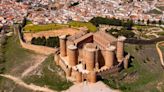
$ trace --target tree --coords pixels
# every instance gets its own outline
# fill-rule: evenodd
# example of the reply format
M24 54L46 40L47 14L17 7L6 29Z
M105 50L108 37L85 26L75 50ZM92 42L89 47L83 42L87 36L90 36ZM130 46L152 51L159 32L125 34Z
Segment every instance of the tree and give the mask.
M43 38L39 37L38 36L36 45L42 45L42 39Z
M140 24L141 20L139 18L138 20L138 24Z
M22 27L24 27L25 26L27 22L27 18L25 16L22 23Z
M59 47L59 38L57 37L49 37L46 42L46 46L51 47Z
M42 40L42 41L41 45L45 46L46 44L46 39L43 35Z
M152 24L156 24L156 21L154 20L153 19Z
M147 22L148 26L150 24L150 20L148 18Z
M53 47L59 47L59 38L57 37L50 37L47 39L43 36L44 37L39 37L37 38L33 37L31 41L31 44L44 46Z
M16 0L16 2L22 2L24 0Z
M134 24L132 20L127 20L127 22L123 23L123 26L128 30L132 30L132 27Z
M142 23L144 23L145 22L143 18Z
M162 24L162 20L159 20L158 23L160 26Z
M1 34L3 35L0 37L0 43L1 45L5 45L6 44L6 40L7 38L5 34Z
M31 41L31 44L36 44L36 38L34 36Z
M5 61L4 55L3 51L0 51L0 64L4 63Z
M100 24L110 25L121 26L123 21L119 20L120 19L110 18L105 18L99 17L95 17L91 19L90 22L96 26L100 26L98 25Z

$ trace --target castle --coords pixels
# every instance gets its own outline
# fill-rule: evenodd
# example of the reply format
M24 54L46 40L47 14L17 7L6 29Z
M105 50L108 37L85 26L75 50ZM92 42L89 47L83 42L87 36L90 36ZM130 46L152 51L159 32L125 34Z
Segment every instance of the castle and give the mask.
M121 63L123 63L125 57L124 56L124 42L126 38L124 36L120 36L117 38L114 37L104 31L97 31L99 32L91 33L81 33L71 36L69 36L63 35L59 37L60 39L60 47L59 52L55 53L55 63L61 67L65 72L67 78L78 83L80 83L86 80L87 81L91 83L95 83L97 80L97 73L103 72L103 71L112 69L115 65L117 65Z

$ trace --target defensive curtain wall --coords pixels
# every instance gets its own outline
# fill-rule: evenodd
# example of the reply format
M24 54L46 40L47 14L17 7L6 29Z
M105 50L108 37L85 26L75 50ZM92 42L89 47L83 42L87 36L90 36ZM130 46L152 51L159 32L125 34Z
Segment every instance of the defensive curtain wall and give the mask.
M18 34L21 46L26 49L31 50L37 53L48 55L52 53L55 53L56 49L54 48L43 46L35 45L28 43L27 42L24 36L24 33L22 31L24 30L17 28L19 27L15 28L14 29L14 33L17 33ZM75 33L79 31L75 31L73 28L72 30L69 28L70 29L65 29L52 31L52 33L49 31L45 33L46 32L42 32L34 34L33 33L33 37L39 37L46 36L44 37L53 36L59 36L65 34L63 35L68 35L77 34ZM32 39L31 35L30 38L31 39ZM28 36L30 34L29 32ZM73 33L72 31L73 30Z
M71 28L63 28L61 29L55 30L51 30L44 32L46 31L36 32L24 32L23 37L24 35L24 39L26 39L26 42L30 42L33 37L39 38L37 37L43 37L43 36L47 38L50 37L58 36L63 35L73 35L82 31L77 29Z

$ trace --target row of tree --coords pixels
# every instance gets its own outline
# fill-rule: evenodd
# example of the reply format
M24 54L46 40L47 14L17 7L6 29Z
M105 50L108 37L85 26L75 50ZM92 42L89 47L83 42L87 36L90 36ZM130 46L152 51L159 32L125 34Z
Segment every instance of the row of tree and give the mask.
M164 24L164 22L161 20L157 21L153 20L154 21L147 20L147 24L149 25L150 24L159 24L160 25Z
M128 30L131 30L133 25L134 25L133 21L131 20L125 20L127 21L113 18L107 18L99 17L95 17L91 19L90 22L96 26L98 27L100 24L111 25L118 26L122 26Z
M0 37L0 74L3 73L4 73L5 69L4 65L3 65L5 62L5 56L4 55L5 53L4 48L5 50L5 45L7 42L7 38L5 34L1 32Z
M59 38L57 37L50 37L46 39L43 35L43 37L37 37L39 38L34 37L32 38L31 43L31 44L38 45L46 46L51 47L59 47Z
M137 23L138 21L138 25L146 23L147 25L152 24L156 24L160 25L164 24L164 21L160 20L156 21L157 20L150 20L148 19L147 21L138 19Z
M4 51L3 51L5 47L7 37L3 34L0 34L1 35L0 38L0 63L3 63L5 61L3 55L4 57Z
M123 20L112 18L107 18L99 17L95 17L91 19L90 22L96 26L98 27L100 24L111 25L118 26L122 26L128 30L131 30L134 24L133 20ZM134 25L138 25L146 23L147 25L152 24L157 24L161 25L164 24L164 21L160 20L158 21L152 20L154 21L146 20L148 21L138 19L137 23L138 22L139 23Z

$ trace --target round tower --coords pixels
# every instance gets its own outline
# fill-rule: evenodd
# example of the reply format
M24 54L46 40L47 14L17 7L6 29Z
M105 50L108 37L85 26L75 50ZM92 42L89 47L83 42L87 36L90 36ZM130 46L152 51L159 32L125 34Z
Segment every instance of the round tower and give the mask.
M128 60L124 60L123 62L124 64L124 68L127 69L128 69Z
M117 42L117 58L118 62L122 62L122 61L124 57L124 42L126 39L127 38L123 36L119 36Z
M69 45L68 48L68 55L69 65L71 66L75 66L78 62L77 48L77 47L73 45Z
M66 76L69 77L71 76L72 68L71 68L67 66L66 71Z
M59 65L59 55L56 53L55 52L54 58L55 64L58 65Z
M96 72L94 71L93 71L89 72L89 74L87 76L88 80L87 78L88 82L92 83L96 83L97 79L96 81Z
M77 83L81 83L82 81L82 73L78 71L76 73L76 81Z
M95 63L96 59L95 61L96 57L95 59L96 55L97 49L95 45L91 43L87 43L84 48L84 57L86 65L86 69L89 71L93 71L95 66Z
M60 53L62 57L65 57L66 55L66 35L63 35L59 37L60 41Z
M114 57L114 52L116 48L115 46L110 46L106 48L105 59L105 66L109 67L109 69L112 65L113 67Z

